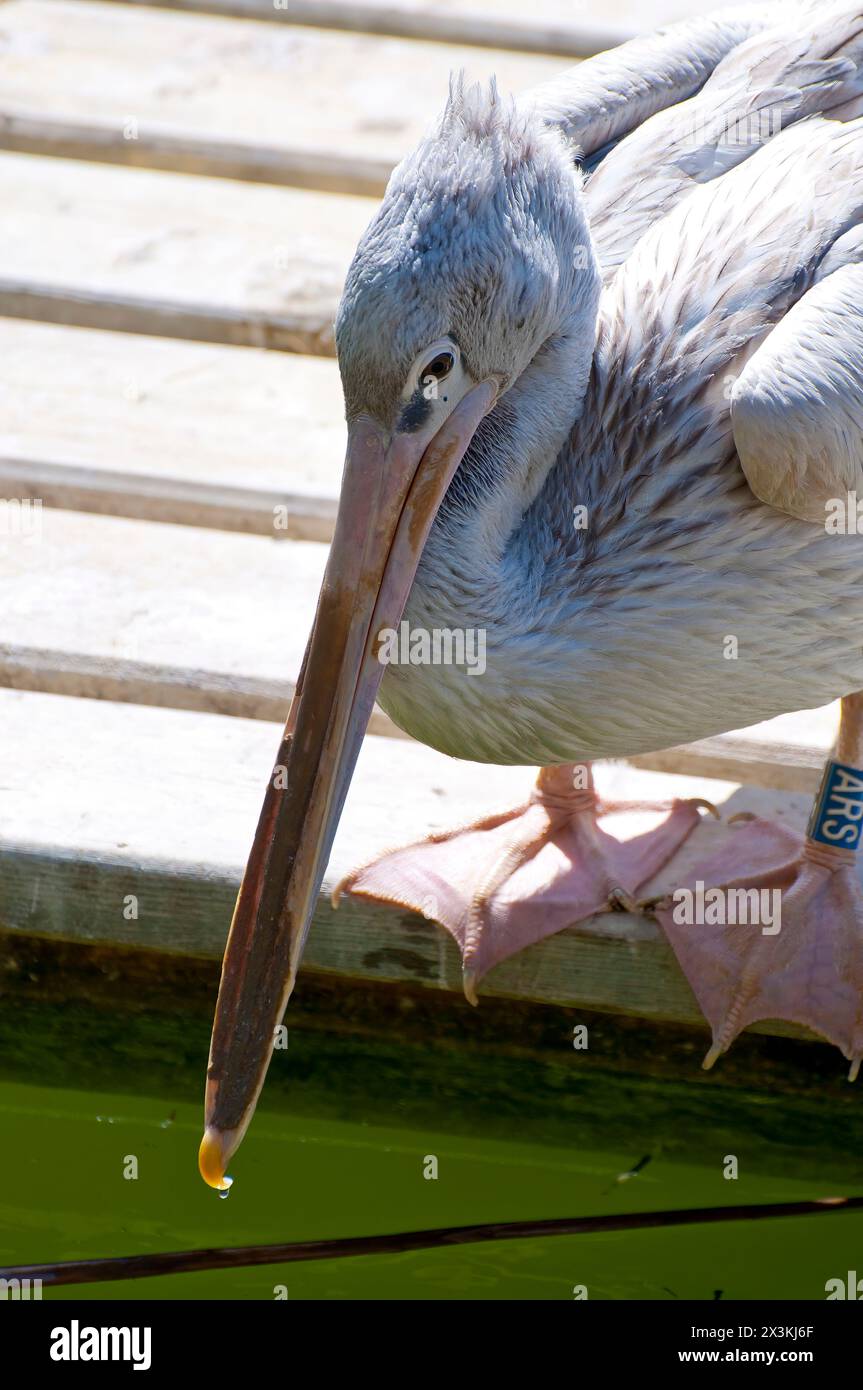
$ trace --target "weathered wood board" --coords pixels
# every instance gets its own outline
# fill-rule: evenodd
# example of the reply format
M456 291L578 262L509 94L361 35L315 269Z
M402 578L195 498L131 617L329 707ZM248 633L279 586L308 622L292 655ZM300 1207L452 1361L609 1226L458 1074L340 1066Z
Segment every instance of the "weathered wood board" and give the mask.
M345 270L376 205L364 198L260 186L14 154L0 154L0 206L15 208L15 215L0 222L0 313L28 319L317 354L333 352L332 326Z
M436 5L424 0L298 0L155 0L156 5L188 12L217 14L289 24L458 43L487 47L511 48L519 53L536 52L582 58L623 41L640 28L684 15L693 10L692 0L675 4L673 0L607 0L602 18L582 0L539 0L526 12L521 0L473 0L463 7L460 0L440 0ZM124 0L130 4L145 4L148 0Z
M273 724L11 691L1 691L0 724L16 756L5 764L0 782L0 927L79 940L123 942L198 955L219 955L280 731ZM408 981L435 989L461 990L460 959L446 932L419 917L347 898L335 913L326 893L346 871L392 844L396 819L400 842L522 799L529 772L455 762L414 743L367 738L351 788L305 955L305 968L382 981ZM696 1004L657 925L648 919L612 913L567 930L494 969L482 992L688 1023L700 1022ZM725 816L744 809L772 815L797 829L804 827L809 798L640 772L607 764L596 771L601 792L643 798L711 794ZM727 835L746 833L707 818L691 837L674 866L680 877ZM616 833L636 833L649 823L644 813L617 820ZM660 874L650 888L661 892L669 883ZM767 1024L766 1031L788 1033L796 1030Z
M636 33L717 8L710 0L607 0L601 5L584 0L537 0L527 9L521 0L429 0L152 0L157 5L182 11L228 15L287 24L320 27L507 48L522 52L543 52L583 58L619 43ZM125 0L129 4L145 5L151 0Z
M31 496L52 505L133 517L256 532L276 538L329 540L333 529L345 441L342 394L336 363L326 359L0 319L0 497ZM287 526L274 529L276 517L287 507Z
M261 719L284 719L298 673L326 560L326 547L319 544L278 544L257 536L230 535L193 527L175 527L45 508L30 514L29 530L0 539L0 578L5 610L0 632L0 683L16 688L177 707ZM638 766L804 791L814 791L835 731L836 707L782 717L752 731L635 758ZM400 731L378 710L370 726L373 733L397 735Z
M503 92L524 90L558 74L560 59L432 43L421 48L400 39L295 27L276 28L255 23L77 0L9 0L0 10L4 62L0 77L0 145L8 149L102 160L369 195L382 194L391 168L412 147L445 102L451 73L463 69L473 81L496 76Z
M311 624L327 551L319 544L280 544L253 537L44 509L35 534L0 539L0 583L5 601L0 635L0 680L18 686L41 686L70 693L284 719Z

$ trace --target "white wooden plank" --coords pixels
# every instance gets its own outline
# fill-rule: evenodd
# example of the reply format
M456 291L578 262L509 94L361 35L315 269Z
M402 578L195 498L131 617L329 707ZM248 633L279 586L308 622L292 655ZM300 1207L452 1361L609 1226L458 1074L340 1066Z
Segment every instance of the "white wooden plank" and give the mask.
M815 792L819 786L825 757L833 746L838 728L838 706L838 702L818 710L796 712L759 724L739 733L731 733L629 759L632 765L693 776L726 778L781 790Z
M325 562L325 546L290 542L281 546L261 538L43 509L27 531L0 537L0 588L5 598L0 627L0 683L17 688L222 713L265 720L284 718L297 677ZM745 733L637 758L638 766L697 776L717 776L796 791L813 791L835 733L836 706L826 710L790 715ZM370 727L372 733L399 736L399 730L378 710Z
M543 52L575 57L585 57L612 46L641 31L717 8L713 0L608 0L600 7L583 0L535 0L527 10L522 0L418 0L270 0L124 0L130 4L155 4L184 11L230 15L297 25L305 25L513 49L522 52Z
M526 14L521 0L468 0L441 0L433 6L426 0L392 0L386 4L368 0L240 0L152 0L157 6L197 13L209 13L282 23L396 36L575 57L587 56L619 43L650 22L659 23L687 8L685 3L659 3L655 0L643 0L640 7L631 0L608 0L604 17L590 14L581 0L537 0ZM144 5L149 0L123 0L127 4Z
M168 171L380 198L383 194L395 161L389 158L331 153L324 155L319 151L209 138L174 130L163 133L152 126L140 127L134 140L127 140L119 126L71 118L59 119L27 111L13 112L0 110L0 150Z
M7 149L146 166L369 195L382 195L391 167L412 147L446 98L450 73L464 67L472 78L484 80L495 73L503 91L519 91L557 75L560 60L442 44L417 45L398 39L293 27L280 29L255 23L77 0L9 0L0 13L5 58L0 76L0 145Z
M325 546L290 542L282 545L260 538L46 509L34 517L29 534L0 536L0 587L4 595L0 632L0 680L9 685L276 719L285 717L311 624L326 557Z
M255 532L281 539L330 540L344 455L343 403L337 366L330 360L0 319L0 495L40 497L44 504L132 517ZM275 519L283 520L287 508L287 526L274 529Z
M47 506L132 518L273 536L274 522L278 521L275 539L328 541L332 537L337 503L279 489L274 491L240 487L221 487L211 484L54 464L0 456L0 495L38 498Z
M276 726L235 719L1 691L0 724L16 756L5 765L0 786L0 909L4 928L76 939L111 941L210 956L221 953L233 901L280 731ZM695 1002L658 927L648 919L612 913L577 925L496 968L484 982L483 992L689 1023L701 1022ZM413 743L372 739L365 744L330 863L325 891L347 870L392 844L395 814L404 841L521 798L530 774L524 769L481 766L453 761ZM435 989L460 991L460 962L448 935L423 919L349 899L334 913L324 891L308 942L305 968L377 980L408 981ZM726 816L743 810L772 815L802 830L809 802L807 797L735 788L733 784L689 782L612 765L598 769L598 786L608 796L656 797L711 792ZM685 873L733 831L708 819L697 829L675 862L675 873ZM643 814L615 827L620 834L636 833L648 823ZM660 874L649 888L661 893L670 880ZM769 1023L759 1031L794 1032ZM129 893L134 894L136 916L129 914Z
M31 522L13 534L0 535L0 589L5 597L0 626L0 684L11 688L220 713L262 720L284 720L294 689L326 561L325 545L276 542L255 537L45 509L30 511ZM370 733L395 735L399 732L381 711L373 712Z
M252 185L13 154L0 154L0 205L15 208L15 216L0 221L0 313L23 318L317 354L333 352L332 325L345 270L375 205L366 199Z

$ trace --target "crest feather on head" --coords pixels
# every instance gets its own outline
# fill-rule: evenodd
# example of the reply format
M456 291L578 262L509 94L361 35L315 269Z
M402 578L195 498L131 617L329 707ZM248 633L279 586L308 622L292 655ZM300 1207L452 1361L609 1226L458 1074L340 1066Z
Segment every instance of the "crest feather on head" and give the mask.
M454 171L468 172L482 184L490 185L502 176L511 177L520 165L528 163L551 166L564 159L571 167L572 153L558 129L551 126L530 106L520 105L512 95L501 93L493 75L486 84L468 81L463 69L450 75L448 98L441 114L419 146L396 171L393 183L402 182L398 175L409 174L415 180L421 167L428 183L438 183Z

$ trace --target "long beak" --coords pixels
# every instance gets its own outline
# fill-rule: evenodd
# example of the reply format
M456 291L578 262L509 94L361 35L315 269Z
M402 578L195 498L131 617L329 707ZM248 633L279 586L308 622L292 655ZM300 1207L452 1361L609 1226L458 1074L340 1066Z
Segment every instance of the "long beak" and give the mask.
M205 1132L199 1151L200 1172L208 1185L225 1190L225 1171L251 1120L273 1051L274 1035L290 996L345 797L384 668L378 658L378 633L399 623L429 530L448 486L481 420L495 401L496 385L485 381L468 392L436 434L397 434L387 449L375 423L365 416L351 424L337 523L313 627L273 773L269 782L227 940L212 1036L205 1103Z

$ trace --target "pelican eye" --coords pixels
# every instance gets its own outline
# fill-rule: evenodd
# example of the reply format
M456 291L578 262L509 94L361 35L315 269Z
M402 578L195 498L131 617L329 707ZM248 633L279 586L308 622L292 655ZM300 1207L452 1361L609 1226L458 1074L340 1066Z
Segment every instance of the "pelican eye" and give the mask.
M455 356L450 350L444 350L435 355L421 373L421 379L424 384L428 384L430 379L436 382L442 382L450 373L455 365Z

